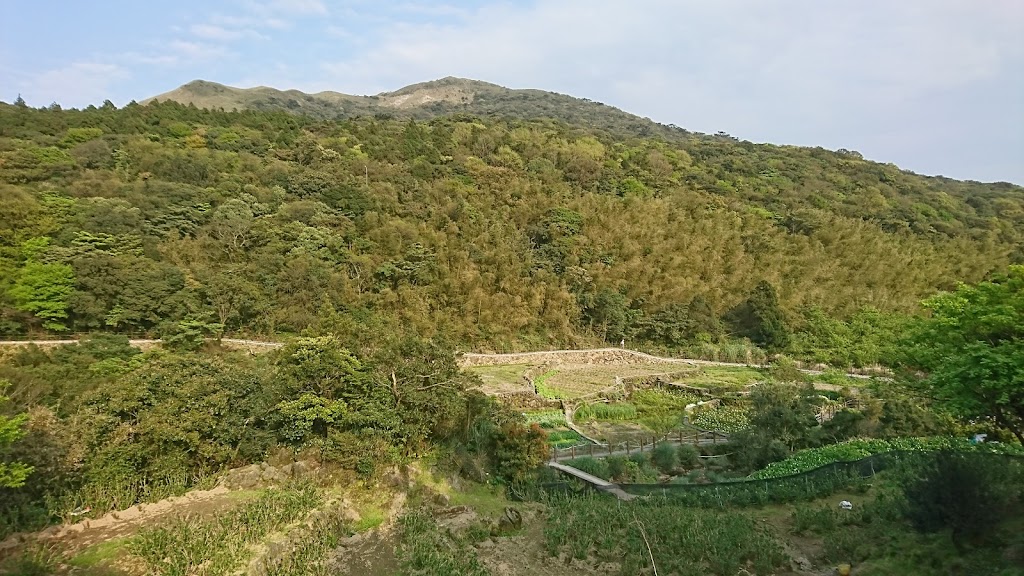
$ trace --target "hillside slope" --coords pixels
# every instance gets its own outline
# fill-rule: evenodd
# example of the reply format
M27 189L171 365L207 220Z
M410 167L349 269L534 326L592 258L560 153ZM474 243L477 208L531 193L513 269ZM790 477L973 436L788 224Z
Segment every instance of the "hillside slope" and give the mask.
M307 331L361 335L401 330L448 336L474 349L515 350L627 341L683 352L682 347L723 346L741 336L768 348L845 364L869 364L884 355L873 335L898 330L898 317L917 312L921 298L1024 262L1024 188L922 177L845 152L752 144L727 137L643 138L557 122L457 115L418 121L374 116L336 122L276 111L223 112L164 103L64 111L0 105L0 336L56 331L114 330L153 337L218 323L230 333L272 336ZM416 87L380 98L391 106L421 106L427 97ZM208 85L205 102L232 99L232 92ZM468 99L457 87L433 92L431 98Z

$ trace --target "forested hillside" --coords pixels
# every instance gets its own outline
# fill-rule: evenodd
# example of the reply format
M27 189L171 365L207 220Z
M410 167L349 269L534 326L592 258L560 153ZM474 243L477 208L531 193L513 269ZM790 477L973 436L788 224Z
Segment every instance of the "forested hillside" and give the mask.
M985 184L921 177L844 152L753 144L724 136L631 137L544 120L502 120L450 115L425 121L366 118L331 121L272 111L212 112L169 102L78 110L0 104L0 336L103 331L167 336L191 330L273 337L299 332L353 334L370 327L448 336L466 348L519 349L625 340L671 349L743 336L768 349L850 364L876 362L884 352L872 348L873 336L892 331L923 297L1024 261L1024 189L1007 184Z

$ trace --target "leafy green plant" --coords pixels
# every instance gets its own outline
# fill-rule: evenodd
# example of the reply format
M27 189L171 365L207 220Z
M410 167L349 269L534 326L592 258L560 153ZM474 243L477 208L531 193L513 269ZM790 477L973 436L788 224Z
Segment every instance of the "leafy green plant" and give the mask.
M689 423L701 429L729 433L739 432L750 426L749 411L746 407L732 406L711 407L698 409L689 419Z
M636 406L628 403L596 403L592 404L587 404L575 412L574 419L580 421L624 421L636 419L638 414Z
M550 370L537 376L534 380L534 384L537 394L545 398L554 399L561 399L565 397L565 393L546 384L547 380L556 375L559 372L556 370Z
M524 414L527 424L537 424L543 428L547 429L564 427L566 423L564 413L560 410L542 410L544 411L527 412Z
M964 452L974 452L1000 454L1024 454L1024 447L1011 444L972 444L967 439L946 437L925 438L871 439L855 439L828 446L803 450L784 460L770 464L764 468L753 473L750 477L756 479L776 478L806 471L835 462L854 461L871 455L893 451L926 452L942 450Z

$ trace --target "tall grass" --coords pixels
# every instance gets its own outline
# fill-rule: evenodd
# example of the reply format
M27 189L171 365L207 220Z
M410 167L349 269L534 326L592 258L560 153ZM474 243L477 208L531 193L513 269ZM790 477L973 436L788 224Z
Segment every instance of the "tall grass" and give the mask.
M306 512L322 503L322 494L311 485L281 490L266 490L255 499L228 513L208 519L180 518L159 527L143 529L128 542L128 550L146 563L150 574L161 576L188 576L200 572L206 576L214 576L236 572L248 552L248 547L264 538L269 534L301 518Z
M637 418L638 413L635 405L628 403L597 403L585 405L576 411L574 418L579 421L618 421L633 420Z
M469 541L460 535L443 530L427 512L415 511L404 515L399 519L400 535L398 555L405 573L420 576L449 576L457 574L463 576L488 576L488 572L479 561L475 550Z
M265 561L263 565L264 573L270 576L329 576L337 573L336 567L332 566L331 554L350 532L348 523L339 515L330 518L317 520L310 529L304 532L296 547L288 554L272 561Z

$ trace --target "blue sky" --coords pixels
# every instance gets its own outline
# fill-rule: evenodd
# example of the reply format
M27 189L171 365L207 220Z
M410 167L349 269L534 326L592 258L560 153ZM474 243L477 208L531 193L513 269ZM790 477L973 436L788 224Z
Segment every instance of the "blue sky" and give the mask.
M518 88L539 88L597 100L655 120L702 132L724 131L750 141L856 149L872 160L894 163L917 172L967 179L1024 183L1024 0L864 0L840 2L813 0L601 0L405 2L304 0L54 1L19 2L0 0L0 100L11 102L19 93L34 107L52 103L79 107L109 99L119 105L165 92L196 77L242 87L261 85L304 90L373 94L444 76L469 77Z

